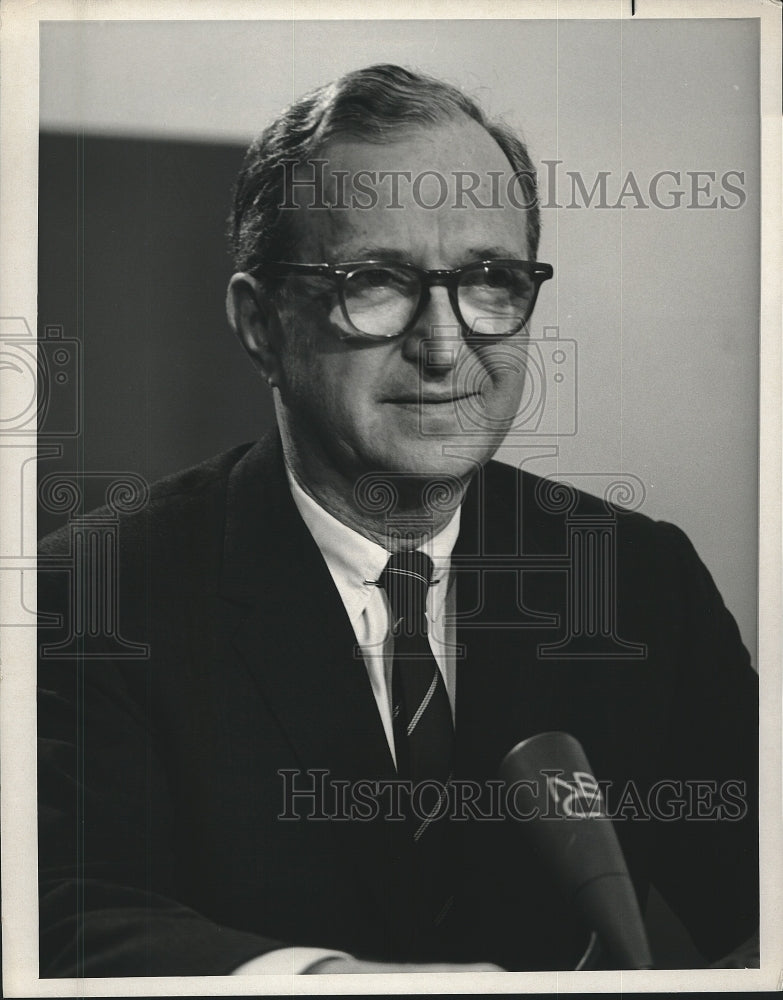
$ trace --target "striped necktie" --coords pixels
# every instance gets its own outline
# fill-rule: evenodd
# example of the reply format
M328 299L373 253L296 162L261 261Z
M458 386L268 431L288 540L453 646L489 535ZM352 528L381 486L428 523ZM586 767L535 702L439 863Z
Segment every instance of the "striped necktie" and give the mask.
M429 556L417 550L400 552L391 557L378 582L385 590L389 600L391 633L394 641L392 677L392 717L398 777L410 781L411 797L407 803L411 872L411 880L401 891L409 893L403 931L409 936L412 957L426 959L448 940L448 917L452 909L456 871L454 832L448 818L448 784L453 775L454 729L447 690L428 640L426 600L434 566Z
M434 781L446 785L452 774L454 746L454 732L450 705L444 681L430 647L426 614L426 599L433 568L432 560L423 552L416 550L397 553L391 557L379 580L389 599L394 647L392 678L392 704L393 726L398 776L409 779L414 785L426 781ZM423 830L416 830L415 840L423 834Z

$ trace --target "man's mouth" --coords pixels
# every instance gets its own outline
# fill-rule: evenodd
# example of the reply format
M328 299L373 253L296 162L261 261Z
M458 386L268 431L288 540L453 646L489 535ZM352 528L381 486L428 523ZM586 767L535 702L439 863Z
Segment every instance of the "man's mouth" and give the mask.
M412 394L403 394L387 398L384 402L401 405L442 405L452 403L456 403L476 395L476 392L466 392L450 391L437 393L427 392Z

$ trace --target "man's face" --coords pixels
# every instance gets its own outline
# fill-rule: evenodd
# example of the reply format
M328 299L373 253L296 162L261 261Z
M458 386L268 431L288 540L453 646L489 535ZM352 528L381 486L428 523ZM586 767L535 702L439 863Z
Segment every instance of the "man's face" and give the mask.
M429 304L411 330L391 340L345 339L346 324L340 312L336 290L321 278L290 277L276 301L280 325L278 383L283 429L293 442L298 462L309 475L335 476L353 483L366 472L425 475L453 474L466 479L495 453L518 410L524 383L524 331L504 340L480 343L463 337L444 286L431 287ZM466 119L425 130L420 128L387 145L344 140L330 142L320 156L328 160L326 177L346 171L342 198L327 187L326 203L349 204L354 193L364 205L370 199L358 189L369 182L359 171L409 171L414 179L426 171L438 172L448 186L448 196L440 208L427 208L442 198L441 183L430 174L418 187L401 178L396 200L388 182L376 184L377 204L370 208L292 209L294 231L299 237L296 260L306 263L333 263L385 259L408 262L426 269L448 269L489 258L528 258L525 210L510 205L505 194L512 169L501 149L479 124ZM457 195L457 173L471 171L481 179L472 198ZM303 206L312 200L312 191L298 189L298 199ZM500 184L492 181L491 171L502 172Z

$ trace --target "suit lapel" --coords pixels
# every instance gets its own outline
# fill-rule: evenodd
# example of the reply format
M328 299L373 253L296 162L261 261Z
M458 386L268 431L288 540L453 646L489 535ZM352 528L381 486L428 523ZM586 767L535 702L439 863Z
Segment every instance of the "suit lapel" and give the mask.
M457 662L457 765L461 774L476 779L496 778L500 760L518 742L548 728L556 692L556 672L537 656L537 646L555 635L562 579L557 572L526 571L520 576L509 570L471 569L477 557L540 555L557 551L552 525L542 523L532 496L532 480L512 469L492 463L479 471L466 494L454 559L457 576L457 643L465 652Z
M255 446L235 467L229 485L221 589L234 621L233 643L303 769L322 768L345 780L394 778L395 771L362 658L352 655L356 638L322 556L297 511L288 489L279 441L276 436ZM519 542L520 506L512 493L519 479L512 470L489 468L480 471L466 495L454 560L457 577L457 642L465 648L457 663L456 778L495 779L500 759L519 741L545 728L554 694L549 667L537 659L536 646L553 634L540 628L497 627L499 623L520 621L514 576L461 566L461 560L533 550L538 529L533 525L523 544ZM394 912L396 892L406 882L392 862L406 850L405 832L398 823L340 824L346 858L381 912ZM524 604L539 609L553 607L549 592L558 574L529 574L534 583L526 588ZM473 848L466 844L466 857L485 857L481 838ZM460 884L470 884L471 862L459 875ZM469 841L486 829L457 831ZM552 539L543 539L541 551L554 551ZM392 915L389 926L404 926L405 920Z
M287 482L279 439L275 433L251 449L235 467L229 483L221 592L233 605L236 622L234 644L257 683L303 767L328 769L336 776L348 778L391 778L396 775L362 657L354 655L355 637L343 605L322 556L294 505ZM543 519L533 497L532 477L519 476L515 470L492 463L478 472L466 495L453 562L457 578L457 642L463 653L457 659L457 770L465 776L494 777L500 760L515 743L548 727L555 702L557 670L537 656L537 645L553 638L552 624L526 622L518 606L517 580L511 573L476 568L476 557L555 553L563 541L551 519ZM523 605L538 611L559 609L563 581L556 572L524 572Z
M253 448L234 469L229 486L221 593L239 608L234 643L278 721L303 768L325 768L335 777L352 779L394 776L394 768L362 657L354 655L355 635L327 566L294 505L286 479L279 439L274 435Z

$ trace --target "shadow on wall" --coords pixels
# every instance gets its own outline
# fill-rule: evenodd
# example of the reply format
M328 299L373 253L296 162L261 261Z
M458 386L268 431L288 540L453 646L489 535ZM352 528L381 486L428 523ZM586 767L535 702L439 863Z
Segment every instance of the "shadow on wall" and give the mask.
M39 480L49 473L135 473L150 482L261 434L273 421L271 398L229 328L224 313L225 288L232 270L225 235L232 186L245 150L239 146L42 133L40 146L38 334L78 340L78 359L66 384L56 386L43 426L47 441L64 446L61 458L40 460ZM87 508L103 502L107 478L87 482ZM43 510L39 516L39 534L46 534L65 519ZM71 434L76 413L81 427L77 435Z

